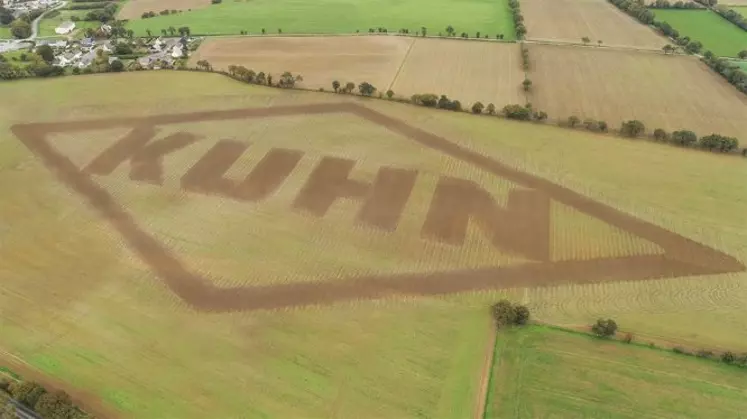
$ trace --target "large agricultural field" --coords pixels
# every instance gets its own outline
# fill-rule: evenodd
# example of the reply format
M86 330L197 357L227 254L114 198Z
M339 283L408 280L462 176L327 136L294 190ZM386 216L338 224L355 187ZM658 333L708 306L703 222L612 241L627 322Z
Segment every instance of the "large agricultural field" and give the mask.
M661 54L630 51L541 45L529 45L532 67L530 76L535 86L529 100L537 107L560 119L575 115L581 118L593 118L606 121L615 126L624 120L637 119L645 122L650 129L659 128L670 130L688 129L704 135L714 132L742 137L747 130L747 99L695 58L684 56L666 56Z
M59 10L61 11L51 12L50 16L46 16L39 21L39 36L44 37L58 36L54 30L64 22L69 21L74 17L81 19L76 22L76 29L80 29L89 27L94 28L98 27L98 22L90 22L82 20L90 10Z
M503 296L530 305L535 319L560 325L583 325L601 316L613 317L640 338L654 337L740 351L747 351L747 275L738 261L747 258L742 160L570 130L345 96L247 86L221 76L187 72L146 72L5 83L0 89L0 187L5 195L0 204L0 356L4 364L47 375L97 399L110 416L146 418L259 417L409 417L462 418L475 407L490 324L486 306ZM482 222L465 225L453 209L473 208ZM501 207L511 224L484 215L485 204ZM578 342L579 354L610 352ZM369 187L378 199L356 203ZM576 345L553 337L561 350L574 350ZM729 374L708 380L737 386ZM518 275L528 265L542 267L528 275ZM483 233L491 226L501 232L490 239ZM153 136L160 146L143 146ZM451 277L437 271L467 272ZM732 399L720 407L742 406Z
M347 81L360 82L367 81L384 91L392 84L414 41L413 38L376 36L365 36L355 37L336 36L332 37L279 37L259 38L251 37L208 39L191 59L193 63L203 59L208 61L216 68L226 69L231 65L243 65L257 72L261 71L281 74L286 70L304 77L304 86L315 89L321 87L331 91L333 81L338 80L344 85Z
M492 419L508 418L571 417L597 418L686 417L690 418L703 417L738 418L747 410L747 400L744 396L746 379L742 370L666 351L615 342L606 342L583 335L541 326L499 332L496 345L490 392L485 417Z
M198 10L186 11L178 14L130 21L128 28L143 36L148 28L155 34L169 27L189 26L194 34L238 34L242 31L258 35L264 27L268 33L277 33L280 28L285 34L337 34L367 33L369 28L386 28L391 32L397 32L404 27L414 33L424 27L432 34L444 31L451 24L460 34L463 30L473 36L476 32L493 37L497 34L503 34L506 40L514 38L514 28L507 2L503 0L494 2L479 0L437 0L433 1L413 0L394 2L383 0L355 0L310 2L299 0L226 0L219 4Z
M520 63L521 57L518 45L493 42L468 42L454 40L375 36L330 37L283 37L261 38L249 37L212 39L202 45L191 61L207 60L216 68L227 69L229 65L243 65L254 70L280 74L287 71L304 76L303 87L314 89L323 88L331 91L334 79L343 85L350 80L357 84L364 81L372 83L382 94L391 89L400 97L426 93L445 94L468 105L478 101L500 104L524 102L524 94L520 85L525 77Z
M735 57L741 51L747 49L747 33L738 27L710 10L655 10L656 20L667 22L681 34L701 42L706 50L711 50L716 56Z
M605 45L614 46L624 46L645 49L659 49L667 43L666 39L658 35L650 29L640 24L604 0L521 0L521 7L525 17L525 24L527 28L527 38L531 40L547 40L580 43L583 37L588 37L595 45L600 39Z

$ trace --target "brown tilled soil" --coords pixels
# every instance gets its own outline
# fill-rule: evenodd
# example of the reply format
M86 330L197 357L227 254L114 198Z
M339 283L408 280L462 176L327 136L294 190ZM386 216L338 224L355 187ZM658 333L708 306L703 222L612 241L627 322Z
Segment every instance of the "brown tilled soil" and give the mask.
M210 6L210 0L126 0L117 16L120 19L140 19L143 13L148 12L155 12L157 15L160 11L167 10L185 10L205 8Z
M196 309L211 311L229 311L278 308L300 305L323 304L346 300L379 298L394 295L436 295L483 289L657 278L742 271L746 267L736 259L674 233L640 220L541 178L517 170L404 122L354 103L338 103L159 115L142 118L121 118L53 123L16 124L11 130L62 182L85 198L122 236L124 240L172 291ZM458 234L466 216L474 215L501 234L497 244L533 252L535 262L492 268L420 274L354 277L344 280L218 289L207 279L187 270L178 256L140 227L131 214L91 178L90 173L107 174L129 159L132 178L158 184L161 180L161 156L190 144L197 139L189 133L179 133L151 143L157 126L200 121L212 123L225 120L323 114L348 113L383 126L423 147L443 153L526 188L513 197L514 204L505 210L515 223L500 223L496 214L486 212L490 202L472 195L451 204L468 208L453 211L454 217L438 216L443 225L433 230ZM553 262L546 259L544 214L549 200L557 201L656 244L665 250L665 254ZM358 218L380 224L384 229L396 224L396 207L402 203L413 174L407 172L382 172L373 186L348 180L346 176L349 163L331 160L311 180L295 204L310 211L323 212L330 201L342 196L361 197L379 193L378 199L390 199L390 208L364 205ZM204 157L185 181L185 187L209 193L237 193L256 198L268 193L294 167L298 157L291 152L278 151L265 157L278 165L277 172L260 164L240 186L222 178L222 173L243 145L223 141ZM93 161L85 170L81 170L47 140L48 134L110 128L131 126L132 132Z
M606 45L624 46L659 49L667 43L667 39L658 35L652 30L636 21L605 0L523 0L521 6L527 28L527 38L580 42L583 37L588 37L595 45L599 39Z
M360 83L366 81L377 87L380 91L385 92L392 83L413 42L413 38L388 36L329 36L327 37L246 37L210 39L204 42L190 60L192 64L203 59L207 60L216 68L227 70L229 65L242 65L257 72L279 75L286 71L302 75L304 80L302 85L307 88L332 90L332 82L337 79L343 86L348 82Z

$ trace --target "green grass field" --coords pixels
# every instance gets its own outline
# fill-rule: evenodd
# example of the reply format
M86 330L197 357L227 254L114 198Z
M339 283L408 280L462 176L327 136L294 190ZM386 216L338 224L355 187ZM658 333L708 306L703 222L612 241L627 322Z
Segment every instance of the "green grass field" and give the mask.
M656 19L668 23L681 34L703 43L705 49L711 51L718 56L735 57L739 51L747 49L747 33L715 13L708 10L655 10Z
M9 26L0 26L0 39L10 39L12 38L11 31Z
M321 34L367 32L369 28L384 27L395 33L401 28L407 28L413 33L425 26L428 32L434 35L445 30L448 25L452 25L458 33L464 31L474 36L477 31L492 37L502 32L507 40L514 39L514 26L506 0L493 1L487 0L436 0L432 1L418 0L395 1L391 0L353 0L309 2L301 0L254 0L250 1L226 0L221 4L202 9L182 12L178 14L131 21L128 27L143 36L148 28L155 34L169 27L189 26L193 34L239 34L241 30L258 35L263 27L270 33L277 33L279 27L286 34L317 33Z
M60 10L59 14L53 13L53 17L44 17L39 23L39 37L58 36L55 32L55 28L59 26L63 22L71 20L71 16L76 16L82 19L91 10ZM94 22L89 22L81 20L76 23L76 31L89 27L94 28L101 24Z
M736 11L739 13L746 18L747 18L747 6L733 6L729 8Z
M7 357L20 359L34 369L94 395L123 417L192 419L210 417L464 418L474 405L488 333L487 305L503 297L527 303L538 320L567 325L588 324L600 316L611 317L640 337L655 336L747 351L747 277L745 273L586 285L574 284L426 298L393 297L377 301L353 301L332 306L268 311L205 314L186 307L123 245L120 237L76 193L65 187L8 129L19 122L71 120L353 100L349 96L271 89L241 84L219 75L162 71L0 83L0 185L4 205L0 205L0 346L0 365ZM360 100L362 104L521 169L556 182L690 238L747 260L747 240L742 159L539 125L427 109L377 100ZM108 131L55 139L57 146L68 151L114 134ZM725 386L737 387L734 379L709 362L709 370L686 367L691 374ZM693 398L693 388L645 388L665 400ZM575 335L569 343L560 342L553 349L608 359L586 347ZM275 123L250 124L251 130L229 133L239 139L250 133L260 139ZM713 412L741 405L708 386L700 386L722 402ZM563 373L521 382L538 389L547 379L563 385ZM580 411L601 412L596 401L584 399ZM228 125L210 124L217 138L226 138ZM705 412L696 406L672 406L673 411ZM401 159L421 157L396 149L390 154ZM677 374L673 366L652 366L648 368ZM336 135L345 131L333 121L327 128ZM632 356L622 352L618 362L629 364ZM577 381L570 380L565 389L579 390ZM207 213L220 206L204 200ZM662 407L649 398L643 406ZM101 184L114 183L110 177L101 177ZM248 261L242 272L252 271ZM597 385L590 394L601 394Z
M530 326L525 328L503 331L498 334L486 419L567 417L582 418L625 418L660 417L697 418L702 417L739 418L747 409L747 399L744 395L747 379L744 369L648 347L600 340L587 335L539 326Z

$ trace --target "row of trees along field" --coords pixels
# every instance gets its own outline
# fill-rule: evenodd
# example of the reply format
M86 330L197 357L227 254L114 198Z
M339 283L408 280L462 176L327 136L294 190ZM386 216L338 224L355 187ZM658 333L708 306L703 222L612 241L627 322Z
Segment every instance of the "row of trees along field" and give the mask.
M693 54L700 54L703 48L702 43L696 40L693 40L686 36L681 36L677 30L667 23L655 20L655 14L645 6L641 0L607 0L617 7L646 25L653 25L663 34L673 39L675 43L683 47L686 52ZM747 74L737 66L722 58L717 57L710 51L702 52L703 60L710 67L718 73L741 92L747 94ZM676 51L671 45L667 45L663 49L665 53Z
M747 353L738 354L732 351L722 351L719 356L711 350L701 349L697 351L690 351L680 346L675 346L671 348L672 352L679 354L695 356L699 358L718 360L726 364L747 368ZM608 339L616 337L618 330L618 324L612 319L606 319L600 318L590 328L592 334L600 338ZM629 344L634 341L634 335L631 333L625 333L621 339L624 342ZM652 342L647 345L653 348L657 346Z
M516 36L519 40L523 39L527 32L526 28L524 24L524 18L521 12L519 0L509 0L509 6L511 10L515 26L515 30Z
M648 5L649 8L658 9L703 9L704 7L700 4L689 1L677 1L671 2L668 0L657 0L653 3Z
M43 419L93 419L93 416L84 412L74 405L69 395L63 391L48 392L46 388L39 384L34 382L18 381L11 381L7 379L0 379L0 390L14 399L17 403L26 408L31 410ZM11 401L7 401L0 411L0 419L16 419L20 417L29 417L29 414L21 415L17 415L17 410L21 410Z

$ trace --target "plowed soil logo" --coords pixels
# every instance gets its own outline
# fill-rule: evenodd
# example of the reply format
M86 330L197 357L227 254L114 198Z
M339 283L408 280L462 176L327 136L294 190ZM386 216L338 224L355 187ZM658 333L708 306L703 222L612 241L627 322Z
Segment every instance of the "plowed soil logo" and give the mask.
M320 104L314 105L232 110L147 117L15 125L12 132L65 184L80 195L108 221L130 247L176 295L197 309L215 311L246 310L329 303L342 300L378 298L390 295L434 295L493 288L660 278L743 271L744 265L728 255L628 215L548 181L511 168L499 162L396 119L356 104ZM200 136L183 130L159 136L159 128L199 122L210 123L328 114L354 116L384 128L425 151L436 152L511 184L502 204L480 183L457 176L439 174L418 229L418 240L444 246L462 246L471 228L478 230L495 252L512 255L521 262L480 267L404 273L352 275L348 277L223 288L188 267L188 262L140 225L132 212L94 179L125 168L131 181L152 185L164 184L164 159L199 142ZM416 168L381 164L369 182L351 177L357 160L332 154L319 157L298 190L287 203L288 210L318 219L328 219L330 208L342 199L358 206L353 223L384 235L397 233L406 206L412 201L416 182L423 174ZM251 150L251 144L221 138L179 176L179 188L190 193L257 205L274 196L298 170L299 163L306 158L303 149L271 147L263 152L249 172L239 177L228 175L237 160ZM655 245L661 250L651 253L584 258L553 257L551 205L563 205ZM90 160L83 168L78 166L49 140L53 135L125 128L128 133Z

